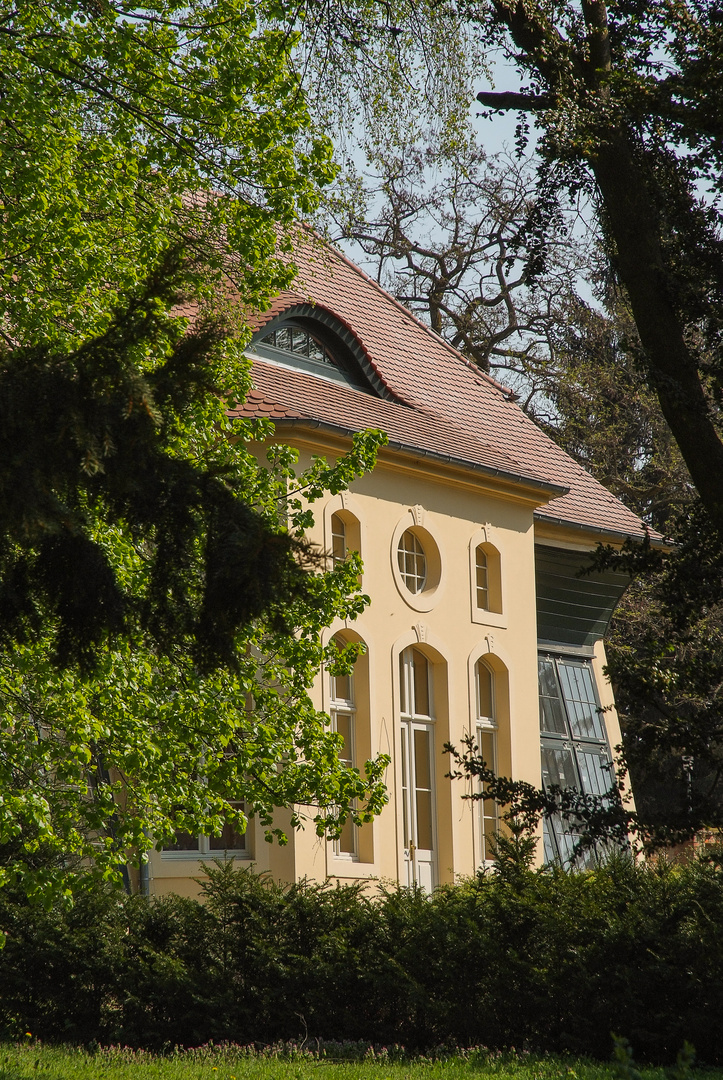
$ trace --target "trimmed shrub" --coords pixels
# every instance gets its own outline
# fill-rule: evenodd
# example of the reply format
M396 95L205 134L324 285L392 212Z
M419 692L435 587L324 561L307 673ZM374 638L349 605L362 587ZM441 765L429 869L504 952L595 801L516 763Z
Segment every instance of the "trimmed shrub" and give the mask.
M46 1041L117 1043L153 1049L226 1040L246 1044L300 1039L357 1040L421 1050L440 1045L503 1047L610 1057L612 1031L630 1041L640 1059L672 1062L686 1039L695 1045L700 1061L723 1063L723 1035L715 1019L723 1013L723 875L715 859L676 866L662 861L638 865L621 856L592 871L532 870L503 858L500 871L428 896L417 890L387 889L372 896L362 885L342 887L304 883L285 886L229 865L210 869L203 903L177 897L149 900L93 885L79 895L73 907L42 910L8 894L0 897L0 919L8 941L0 956L0 1005L5 1038L27 1031Z

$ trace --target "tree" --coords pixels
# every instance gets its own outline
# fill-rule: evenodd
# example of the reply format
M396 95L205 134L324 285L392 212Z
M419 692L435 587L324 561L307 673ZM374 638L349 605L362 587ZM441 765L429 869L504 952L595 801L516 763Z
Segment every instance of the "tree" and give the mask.
M75 344L103 333L117 309L166 250L180 245L197 258L195 287L219 302L218 282L230 279L245 301L255 306L293 275L279 247L280 229L316 203L319 188L333 175L328 141L314 126L289 59L289 41L281 28L260 27L255 9L240 0L158 0L138 6L126 0L55 0L30 4L23 1L0 6L0 151L2 155L3 256L0 295L1 326L10 345Z
M176 831L217 835L227 821L243 832L251 816L266 826L267 839L287 840L273 814L288 807L293 828L310 818L319 835L337 836L348 815L360 825L379 812L387 799L382 776L388 760L382 754L360 772L339 761L340 737L329 730L329 718L314 708L308 692L321 667L349 671L359 647L321 647L321 629L338 617L354 619L369 601L359 590L360 561L353 556L330 571L305 572L303 589L272 604L265 617L246 622L233 638L233 664L203 673L181 641L162 653L131 637L101 652L89 677L54 663L54 628L0 656L1 753L0 764L0 884L18 882L32 895L48 898L59 888L70 894L78 877L89 872L116 877L129 858L140 859L148 847L171 839ZM296 476L293 450L273 444L265 463L251 454L248 444L271 436L269 422L239 424L220 415L210 427L207 407L199 407L184 450L193 443L203 461L243 480L245 494L274 529L287 517L293 537L312 525L311 504L328 490L340 491L353 476L371 467L381 437L371 432L357 437L353 450L330 468L322 458ZM119 579L131 594L142 591L137 579L148 575L146 552L126 530L99 522L98 539Z
M309 814L317 831L335 836L349 813L361 824L384 805L383 758L368 764L364 775L338 762L339 740L307 694L323 663L348 669L355 651L322 650L319 629L337 617L352 618L363 608L357 560L326 572L323 557L306 541L313 501L371 467L381 435L367 434L332 468L321 460L297 478L292 450L275 446L261 465L247 445L270 438L268 425L243 426L227 414L248 388L243 315L293 278L288 231L332 174L328 141L315 130L288 58L289 42L283 30L258 26L254 9L240 0L161 0L146 4L57 1L3 5L0 11L0 189L3 256L0 273L0 883L15 880L41 898L72 887L75 870L115 876L128 858L180 831L218 834L227 819L242 830L252 814L283 842L274 807L287 807L295 827Z
M168 650L175 640L190 642L202 667L230 662L235 631L271 603L304 588L297 542L256 512L236 478L206 469L183 451L184 414L206 402L214 418L217 395L243 392L232 339L233 309L259 305L292 276L283 230L314 202L331 173L328 141L315 131L288 59L288 42L281 30L259 29L253 9L238 0L162 0L136 9L130 2L57 3L5 4L0 12L0 141L3 259L0 269L0 409L3 441L0 470L0 637L7 646L37 634L39 625L55 627L57 661L89 666L107 637L142 629L157 648ZM100 520L147 545L149 574L129 596L96 535Z
M309 50L321 35L325 56L359 82L362 69L371 74L359 93L362 117L377 113L366 139L379 140L386 120L391 145L400 145L421 130L425 115L443 132L442 149L454 144L464 123L457 108L474 79L486 73L479 60L481 54L502 56L526 83L519 92L480 92L477 99L491 111L510 110L523 114L518 133L523 142L526 117L533 114L540 136L536 149L539 165L537 213L525 235L530 265L539 277L561 206L583 193L601 228L612 270L626 295L643 350L646 375L714 527L723 532L723 451L718 422L722 263L720 232L721 119L715 91L720 79L722 22L717 7L701 0L672 0L653 5L630 0L563 0L552 5L534 0L491 0L478 5L358 2L332 8L321 0L311 0L304 9ZM383 70L391 89L380 105ZM460 62L456 80L450 70L450 55ZM338 74L324 101L332 100L340 81ZM440 93L443 71L454 83ZM447 51L439 42L446 31Z
M719 478L723 455L718 418L721 317L720 299L723 270L719 215L715 202L701 197L699 184L719 189L721 117L711 93L720 76L721 22L716 5L694 1L656 5L583 0L580 6L564 2L549 13L544 5L530 2L511 4L494 0L480 24L489 41L501 41L530 85L518 95L480 93L484 105L533 111L541 132L542 180L546 197L553 203L563 187L586 186L602 224L616 275L625 289L644 352L648 378L713 526L723 531L723 487Z
M536 377L550 367L550 336L562 320L562 302L574 293L576 281L585 267L581 246L565 233L558 238L545 275L530 289L523 237L535 205L534 175L528 165L508 155L491 158L470 138L442 150L431 131L425 144L375 148L373 166L376 184L367 175L364 200L331 204L340 238L354 241L374 265L377 279L393 291L394 295L480 368L520 385L522 394L530 401L537 392Z

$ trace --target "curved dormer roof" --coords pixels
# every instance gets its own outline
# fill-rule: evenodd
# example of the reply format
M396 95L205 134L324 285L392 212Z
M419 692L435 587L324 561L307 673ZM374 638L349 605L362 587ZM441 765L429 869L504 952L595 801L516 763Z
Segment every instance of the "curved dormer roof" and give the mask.
M328 309L318 304L302 302L293 294L286 294L288 301L286 306L274 305L281 309L254 332L249 350L280 365L305 370L322 378L345 382L359 389L384 398L392 398L391 393L377 373L363 347L351 328ZM314 355L307 356L284 343L279 347L280 333L296 328L306 331L319 346L317 353L325 353L324 359ZM278 299L283 302L284 294Z

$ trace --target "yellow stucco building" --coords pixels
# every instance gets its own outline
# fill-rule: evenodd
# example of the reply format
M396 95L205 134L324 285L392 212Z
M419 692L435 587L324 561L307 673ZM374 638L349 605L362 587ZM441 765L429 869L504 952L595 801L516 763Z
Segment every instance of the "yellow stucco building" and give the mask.
M252 347L254 388L240 412L274 419L278 438L299 448L303 460L318 452L333 458L348 448L353 431L381 427L390 438L373 473L354 483L349 492L327 498L311 536L333 559L358 549L364 562L363 589L373 601L358 621L330 627L327 635L364 641L366 648L351 677L335 678L320 672L315 694L344 740L344 756L356 765L379 752L389 754L389 805L372 824L359 828L349 825L338 842L319 840L311 829L294 833L285 848L266 844L252 821L245 837L195 838L174 850L152 853L147 875L147 891L193 893L203 861L226 854L282 880L380 878L429 888L471 873L491 858L489 840L498 823L491 805L463 800L464 782L449 779L444 744L472 734L497 772L533 783L559 783L602 794L609 785L609 762L621 737L610 686L604 677L602 634L627 581L615 575L576 576L595 544L643 535L642 522L555 445L523 413L508 390L473 367L340 254L317 245L297 252L298 282L257 319ZM566 860L572 840L554 824L545 830L544 858Z

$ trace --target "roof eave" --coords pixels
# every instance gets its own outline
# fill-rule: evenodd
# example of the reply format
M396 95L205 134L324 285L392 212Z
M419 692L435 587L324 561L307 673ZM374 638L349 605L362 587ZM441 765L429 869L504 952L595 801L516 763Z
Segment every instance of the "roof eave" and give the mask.
M555 527L572 530L576 532L587 533L596 538L596 542L602 542L602 538L607 538L611 541L620 543L630 539L642 541L647 533L641 522L637 530L624 530L592 525L587 523L572 521L565 518L555 517L543 510L536 510L534 516L536 524L543 524L551 526L553 531ZM663 537L651 531L650 540L652 546L668 550L670 546Z
M491 478L532 489L546 495L546 501L568 494L570 488L525 474L501 469L465 459L447 455L395 440L389 439L387 446L392 449L419 457L423 457L439 463L473 471ZM350 438L359 433L360 429L311 418L272 418L276 427L320 430Z

